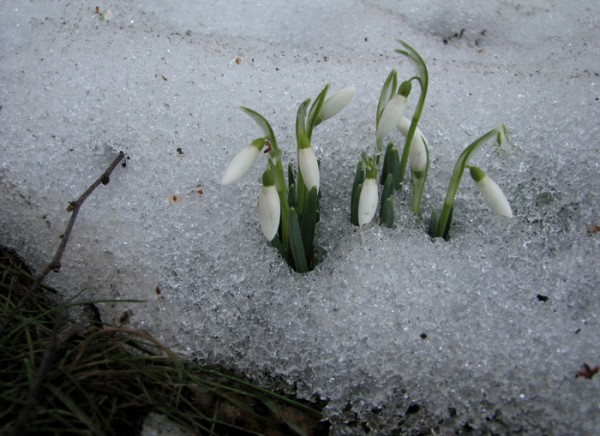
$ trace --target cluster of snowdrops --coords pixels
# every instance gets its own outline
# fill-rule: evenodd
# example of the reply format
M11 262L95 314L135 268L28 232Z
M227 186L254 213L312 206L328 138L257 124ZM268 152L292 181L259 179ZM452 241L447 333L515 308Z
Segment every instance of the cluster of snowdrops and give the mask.
M315 227L318 220L320 177L319 163L311 144L313 131L316 126L339 113L352 99L356 91L354 87L348 87L327 98L328 84L310 105L310 98L300 104L296 117L297 169L289 163L286 177L280 149L271 125L262 115L246 107L241 109L254 120L262 130L262 135L240 151L233 159L225 171L221 181L223 185L231 184L246 174L255 163L262 150L268 157L267 165L262 177L262 188L259 198L259 222L263 234L279 251L288 264L298 272L310 272L318 262L314 245ZM415 214L419 212L430 163L427 140L417 125L424 107L428 84L428 72L422 57L404 41L399 41L402 46L397 52L411 60L416 68L416 75L398 84L397 71L392 70L385 81L381 91L376 114L376 149L373 154L363 153L358 163L351 196L350 220L355 225L362 226L372 222L378 213L381 225L392 227L394 223L393 192L401 189L408 166L412 184L412 209ZM489 206L501 216L512 217L512 210L503 192L494 181L479 168L468 164L469 157L482 145L494 138L500 146L507 141L505 127L501 125L477 139L464 150L457 160L441 211L433 211L429 223L429 235L448 239L452 218L454 200L464 171L468 169L473 180ZM413 82L419 83L420 93L411 119L404 115ZM401 153L391 141L383 150L384 139L397 128L406 139Z

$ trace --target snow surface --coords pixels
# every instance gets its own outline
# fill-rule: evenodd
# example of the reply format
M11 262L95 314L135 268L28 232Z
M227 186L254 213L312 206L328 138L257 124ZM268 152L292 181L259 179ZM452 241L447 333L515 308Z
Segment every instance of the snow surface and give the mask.
M64 209L103 171L120 149L128 155L127 167L115 170L110 184L97 190L82 208L59 274L51 280L70 297L85 289L84 299L145 299L147 303L102 305L104 320L113 321L128 308L135 326L148 329L172 347L203 362L220 363L242 370L268 385L270 375L283 379L302 397L327 399L333 434L409 432L460 432L600 434L600 378L574 377L583 364L600 365L599 235L587 231L599 222L600 80L600 6L596 1L500 0L487 2L419 0L330 0L318 2L256 1L42 1L4 0L0 8L0 243L13 247L39 267L50 261L69 216ZM313 139L322 162L322 207L317 240L326 257L313 272L303 275L292 272L260 235L256 209L264 158L243 180L227 188L218 185L223 169L238 150L260 135L257 126L237 108L249 105L270 119L287 162L294 156L293 128L297 106L307 97L314 98L327 81L335 91L352 84L359 90L348 109L316 130ZM384 229L375 224L359 230L349 224L348 209L353 172L359 155L374 146L374 114L381 85L392 67L405 79L414 72L409 62L393 52L400 37L420 51L430 71L430 90L420 126L430 142L432 162L421 218L409 213L410 190L396 197L397 229ZM440 207L455 160L465 145L503 121L515 146L508 153L487 145L472 159L504 189L516 215L512 221L492 215L467 174L458 195L451 241L432 241L423 230L431 209ZM95 13L95 6L113 15L108 22Z

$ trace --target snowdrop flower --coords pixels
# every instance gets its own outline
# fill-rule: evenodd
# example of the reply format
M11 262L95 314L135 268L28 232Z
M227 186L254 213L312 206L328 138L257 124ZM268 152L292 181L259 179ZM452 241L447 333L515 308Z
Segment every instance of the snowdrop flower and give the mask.
M335 94L327 99L323 104L320 111L318 118L317 124L330 118L334 116L342 110L352 99L356 92L356 88L352 86L344 89Z
M318 163L314 151L308 141L306 146L303 147L298 150L298 163L305 185L309 191L315 186L319 191L320 183L320 175Z
M279 227L281 212L279 196L274 184L274 177L270 168L263 173L262 182L262 189L259 198L259 220L262 232L267 239L267 240L272 241L275 237Z
M513 214L510 205L502 191L496 183L480 169L476 167L469 166L471 176L488 205L497 213L508 218L512 218Z
M236 181L245 175L252 167L265 143L265 138L258 138L249 145L243 148L233 159L225 171L222 177L221 182L222 185L228 185Z
M358 222L359 226L370 223L374 217L377 210L378 198L377 172L375 166L371 165L367 170L367 174L362 186L359 199L358 210Z
M409 156L409 160L411 168L415 173L421 173L427 169L427 157L426 146L427 142L421 130L417 127L410 146ZM408 132L412 121L403 115L398 125L399 129L404 136L408 136Z
M407 104L407 97L401 94L397 94L389 100L384 109L380 118L376 134L377 139L381 140L395 128L399 123L402 117Z

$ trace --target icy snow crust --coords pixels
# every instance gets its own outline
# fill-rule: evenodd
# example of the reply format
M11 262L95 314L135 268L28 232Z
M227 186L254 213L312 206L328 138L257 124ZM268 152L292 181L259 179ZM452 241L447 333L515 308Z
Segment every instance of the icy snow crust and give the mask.
M0 202L0 243L16 248L40 267L50 260L68 218L64 208L104 170L119 149L128 154L127 167L116 170L109 185L96 191L81 210L61 271L51 281L70 297L84 290L83 299L146 299L146 304L103 305L104 320L112 321L129 308L135 326L147 329L178 350L203 362L226 364L268 383L267 375L280 377L304 398L325 397L334 434L434 431L518 432L591 435L600 433L600 380L574 377L583 364L600 365L599 284L600 235L586 232L599 221L600 55L598 44L600 7L596 1L455 1L325 1L321 2L127 1L96 3L113 18L104 22L90 2L4 0L0 9ZM314 98L327 81L333 92L354 84L359 91L346 111L316 129L313 139L322 162L322 207L317 240L326 257L316 270L302 276L291 271L259 233L257 205L264 159L242 181L224 188L217 183L232 156L261 132L237 107L251 106L270 119L287 162L295 157L293 129L297 105L307 97ZM420 126L430 142L432 163L421 218L409 213L410 189L396 195L397 229L351 227L348 207L353 172L360 153L374 146L374 115L380 88L391 67L406 79L414 72L409 62L393 52L402 37L420 52L430 69L430 91ZM503 121L515 147L503 152L488 144L472 159L504 189L516 215L512 221L493 216L466 174L458 194L451 241L432 241L424 231L431 209L440 207L455 160L465 145Z

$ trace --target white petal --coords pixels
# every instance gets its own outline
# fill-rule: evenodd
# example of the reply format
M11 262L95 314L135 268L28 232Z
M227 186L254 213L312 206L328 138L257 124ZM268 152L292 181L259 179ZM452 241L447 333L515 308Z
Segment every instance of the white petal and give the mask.
M426 140L419 127L417 127L410 146L409 159L411 169L416 172L421 172L425 171L427 165ZM406 137L410 128L411 120L404 116L403 116L398 124L398 127L402 134Z
M319 120L323 121L330 118L334 116L342 110L352 99L356 92L355 87L347 87L327 99L323 104L320 111L319 116Z
M250 145L248 145L241 150L233 159L225 171L221 180L221 185L229 185L245 175L251 168L259 155L259 151L257 147Z
M497 213L508 218L512 218L513 214L510 205L502 191L499 187L489 176L486 175L481 179L476 184L488 205Z
M363 184L359 198L358 213L358 219L359 227L372 221L376 213L378 201L378 189L376 180L371 178L366 178Z
M411 143L409 154L409 162L412 170L418 173L426 170L427 164L427 156L424 139L422 136L415 132L415 134Z
M281 210L280 207L279 196L275 187L276 186L263 186L259 198L259 220L262 232L269 241L273 240L277 233L279 226Z
M318 191L320 186L320 176L318 163L312 147L299 149L298 156L300 170L305 184L308 190L312 189L313 186L316 186Z
M407 97L397 94L396 94L387 104L381 116L376 135L378 139L382 139L394 129L399 123L403 115L407 102Z

